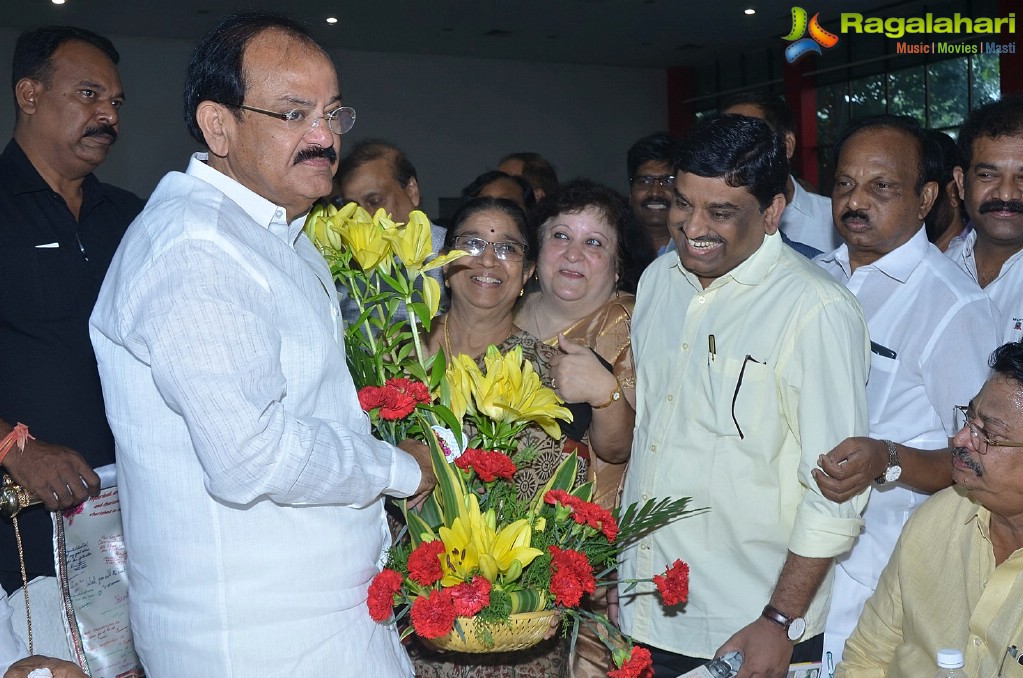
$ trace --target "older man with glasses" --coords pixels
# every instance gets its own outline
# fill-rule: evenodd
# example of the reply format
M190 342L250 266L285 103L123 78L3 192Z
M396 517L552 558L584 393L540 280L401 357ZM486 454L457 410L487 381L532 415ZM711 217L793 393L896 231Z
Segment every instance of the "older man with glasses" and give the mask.
M898 678L932 675L937 651L944 648L962 649L965 659L964 676L1023 676L1023 441L1023 344L1012 342L997 348L988 362L994 371L969 405L955 408L958 430L952 439L951 464L954 486L937 493L916 510L905 527L894 552L845 647L844 661L837 667L837 678L889 677Z
M199 42L188 70L185 97L189 131L209 151L193 155L186 172L167 175L128 232L111 266L91 320L92 335L117 448L134 639L148 676L411 676L413 671L395 629L375 625L366 612L367 589L387 542L383 497L419 495L434 482L425 446L404 442L407 452L373 438L346 365L337 298L327 265L301 230L312 201L329 194L342 134L353 127L355 111L343 105L332 60L300 25L275 15L245 14L227 17Z

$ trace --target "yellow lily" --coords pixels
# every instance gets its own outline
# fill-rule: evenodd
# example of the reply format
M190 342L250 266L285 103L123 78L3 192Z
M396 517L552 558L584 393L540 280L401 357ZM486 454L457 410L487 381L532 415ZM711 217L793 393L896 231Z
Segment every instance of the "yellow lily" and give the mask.
M453 356L447 356L447 365L444 383L447 390L447 405L457 420L462 420L467 413L474 413L473 402L473 385L477 378L481 377L479 369L471 357L464 354Z
M533 422L540 426L553 438L560 438L561 432L557 419L572 421L572 413L560 405L564 402L550 389L543 386L531 363L523 360L521 345L503 355L491 344L484 359L486 372L474 380L474 398L477 409L495 421L516 423Z
M391 248L408 270L410 279L423 276L423 296L431 312L431 317L436 315L440 303L441 295L440 285L438 281L424 274L468 254L460 250L452 250L426 261L432 254L432 228L429 220L423 212L417 210L410 212L408 224L386 232Z
M524 568L543 552L529 546L532 534L528 519L521 519L496 531L492 511L482 515L476 495L467 495L467 507L453 520L451 526L440 526L438 533L445 546L446 556L442 565L444 572L441 586L452 586L463 581L468 581L477 570L493 584L501 576L506 583L518 578Z
M391 253L390 242L387 237L388 230L393 228L393 224L382 209L371 219L366 211L354 203L349 203L337 212L337 220L342 224L340 229L342 238L363 271L370 271L378 266L386 271L390 270Z
M320 251L339 250L344 246L336 222L337 208L332 204L315 206L310 212L304 225L304 230L307 236Z

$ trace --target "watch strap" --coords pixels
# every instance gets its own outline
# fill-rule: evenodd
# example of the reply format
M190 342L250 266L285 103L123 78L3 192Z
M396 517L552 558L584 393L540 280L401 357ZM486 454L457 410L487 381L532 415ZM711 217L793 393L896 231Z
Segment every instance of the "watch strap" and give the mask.
M888 452L888 464L885 469L885 472L876 478L875 481L878 485L882 485L888 482L886 475L888 469L894 466L900 466L897 448L893 441L885 439L881 441L886 445Z

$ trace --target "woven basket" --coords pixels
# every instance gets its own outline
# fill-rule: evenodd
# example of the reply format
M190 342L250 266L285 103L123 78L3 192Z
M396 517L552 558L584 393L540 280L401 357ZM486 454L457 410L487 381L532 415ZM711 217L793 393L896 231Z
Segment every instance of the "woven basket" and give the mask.
M461 627L465 640L458 634L457 627L443 637L432 639L422 639L424 643L436 649L447 651L467 653L484 653L517 651L527 649L541 642L549 631L552 619L557 613L553 609L537 612L511 614L508 624L495 623L490 625L489 629L494 642L488 646L479 630L477 618L459 617L455 623Z

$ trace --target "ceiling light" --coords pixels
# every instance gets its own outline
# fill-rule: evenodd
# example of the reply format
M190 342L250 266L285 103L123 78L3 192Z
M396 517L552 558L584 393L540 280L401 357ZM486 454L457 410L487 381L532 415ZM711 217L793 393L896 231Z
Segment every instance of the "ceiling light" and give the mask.
M52 4L59 5L63 5L65 2L65 0L51 0L52 2Z
M329 24L334 24L338 23L338 19L335 17L328 17L325 21Z
M743 11L747 15L754 15L756 12L756 10L752 8L748 8Z

